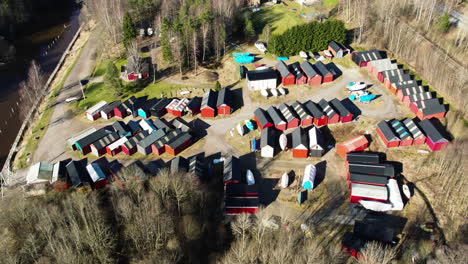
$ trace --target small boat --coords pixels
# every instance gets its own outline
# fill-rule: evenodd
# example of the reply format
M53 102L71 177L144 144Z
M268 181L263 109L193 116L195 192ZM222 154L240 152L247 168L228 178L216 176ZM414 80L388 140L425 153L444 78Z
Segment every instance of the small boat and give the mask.
M243 126L240 124L237 125L237 130L240 136L244 136L245 134L245 132Z
M299 54L299 56L303 59L307 60L308 58L308 56L306 52L302 51L300 51Z
M280 148L284 151L286 150L287 146L287 137L284 133L282 134L281 134L279 138L279 142Z
M375 99L376 97L376 95L370 94L366 95L364 95L359 97L359 101L362 102L369 102Z
M272 89L270 90L272 95L275 97L279 96L278 95L278 91L276 89Z
M277 57L277 60L280 61L285 61L289 59L288 57Z
M268 97L269 95L268 91L266 89L262 89L261 91L261 95L264 97Z
M252 185L255 184L255 179L253 173L249 170L247 170L246 175L246 180L248 185Z
M289 185L289 177L287 173L284 173L281 178L280 185L283 188L287 188Z
M255 129L253 123L249 120L245 120L244 122L247 128L251 131L253 131Z
M347 89L350 91L358 91L363 90L367 88L367 84L364 82L349 82L347 86Z
M408 186L409 185L403 184L402 187L403 192L406 198L410 199L411 197L411 192Z

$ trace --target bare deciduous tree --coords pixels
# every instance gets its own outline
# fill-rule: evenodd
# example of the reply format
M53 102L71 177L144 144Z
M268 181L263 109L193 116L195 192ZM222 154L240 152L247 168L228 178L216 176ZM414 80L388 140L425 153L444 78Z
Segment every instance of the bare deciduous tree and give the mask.
M383 245L377 242L368 242L365 246L361 253L362 255L356 262L360 264L388 264L396 258L396 252L395 248L391 248Z
M20 83L19 92L21 107L19 108L21 117L24 119L30 111L33 106L40 101L45 93L45 77L36 61L32 61L32 62L29 68L26 80Z

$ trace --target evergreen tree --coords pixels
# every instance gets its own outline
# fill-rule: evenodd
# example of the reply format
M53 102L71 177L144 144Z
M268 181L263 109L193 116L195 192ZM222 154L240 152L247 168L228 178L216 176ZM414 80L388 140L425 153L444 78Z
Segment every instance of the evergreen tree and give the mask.
M255 32L252 21L251 20L247 15L245 18L244 36L247 40L250 40L255 37Z
M165 19L164 17L163 22L161 28L161 36L160 40L161 44L163 59L168 62L172 61L173 57L172 52L172 48L170 43L168 39L168 35L170 30L170 26L169 22L166 17Z
M108 61L106 65L104 80L105 85L109 87L114 88L116 94L121 94L123 90L123 86L121 81L119 77L119 72L118 70L112 61Z
M216 92L221 90L222 89L221 85L219 81L216 81L215 85L214 86L213 91L217 91Z
M263 29L261 35L261 40L265 41L267 44L270 40L271 36L271 26L268 24L266 24Z
M127 12L126 12L123 19L123 43L125 47L128 47L132 40L136 38L136 31L131 17L129 13Z
M439 18L437 22L437 26L439 30L440 31L445 33L446 31L447 33L450 27L450 22L449 18L450 18L448 13L446 12L440 17Z

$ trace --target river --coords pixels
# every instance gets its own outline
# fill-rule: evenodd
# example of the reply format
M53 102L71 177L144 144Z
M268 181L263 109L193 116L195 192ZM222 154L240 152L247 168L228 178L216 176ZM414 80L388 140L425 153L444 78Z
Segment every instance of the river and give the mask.
M55 68L60 59L79 27L79 9L76 9L71 15L68 20L60 23L45 30L24 38L14 43L16 50L16 58L15 62L0 70L0 169L4 163L12 144L15 139L22 122L19 117L17 109L21 106L18 102L19 98L18 89L20 83L26 78L28 66L34 58L39 64L47 79Z

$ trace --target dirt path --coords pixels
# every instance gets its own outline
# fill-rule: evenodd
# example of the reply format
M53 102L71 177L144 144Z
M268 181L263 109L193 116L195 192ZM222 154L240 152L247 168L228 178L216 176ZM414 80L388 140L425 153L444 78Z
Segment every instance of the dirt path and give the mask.
M95 52L97 44L96 34L93 34L85 45L76 63L64 83L64 86L59 95L54 106L52 117L46 132L42 138L32 158L32 164L41 161L46 161L53 162L61 159L66 150L66 139L79 132L85 127L90 127L90 124L85 124L73 118L71 111L65 101L66 97L67 98L81 94L80 86L78 85L79 81L91 75L94 65L93 53Z

